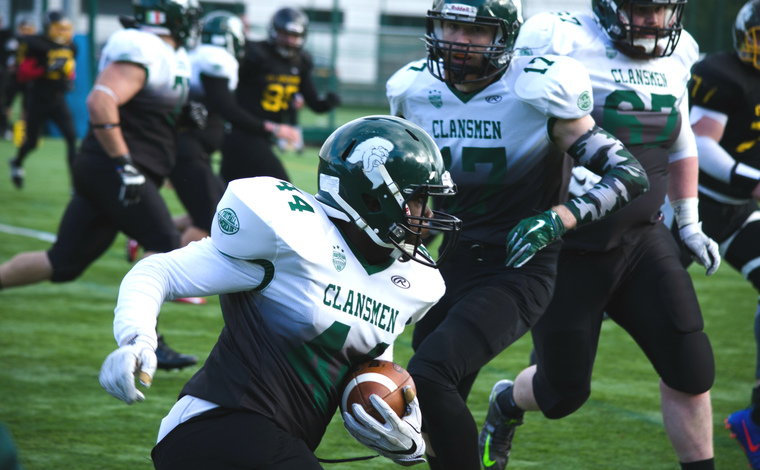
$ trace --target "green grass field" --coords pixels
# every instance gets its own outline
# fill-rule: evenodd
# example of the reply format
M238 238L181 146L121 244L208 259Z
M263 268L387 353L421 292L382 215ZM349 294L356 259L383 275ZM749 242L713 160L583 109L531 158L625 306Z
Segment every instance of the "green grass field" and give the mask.
M161 420L172 405L183 384L197 369L174 372L158 371L146 401L129 407L108 395L97 382L101 361L116 347L112 332L112 319L119 283L131 266L124 259L124 238L120 236L111 249L78 280L64 285L47 283L0 292L0 421L12 431L25 469L152 469L149 455ZM678 463L664 431L659 404L658 377L632 340L612 322L605 322L594 375L592 397L578 413L553 423L534 412L516 434L509 469L679 469ZM725 470L746 469L746 460L739 446L730 438L722 420L730 413L748 405L755 366L752 324L758 298L752 287L726 264L709 280L698 267L691 269L716 357L717 377L712 393L714 414L714 439L717 468ZM27 161L26 187L19 192L10 183L7 161L15 152L10 142L0 141L0 223L4 225L54 233L70 193L63 146L58 139L47 139ZM211 297L205 307L170 303L163 308L160 324L170 346L205 359L222 326L218 300ZM502 378L512 378L529 363L530 337L524 337L483 369L468 403L480 425L483 421L492 384ZM316 455L331 459L369 455L368 451L347 435L337 414ZM309 147L302 155L282 155L295 185L312 192L316 187L317 149ZM48 249L48 242L0 231L0 263L23 251ZM367 462L324 465L336 469L363 469L396 468L393 463L378 458ZM410 355L410 330L396 343L396 361L405 365ZM361 110L346 110L337 115L338 124L362 114ZM174 214L183 212L169 189L164 192Z

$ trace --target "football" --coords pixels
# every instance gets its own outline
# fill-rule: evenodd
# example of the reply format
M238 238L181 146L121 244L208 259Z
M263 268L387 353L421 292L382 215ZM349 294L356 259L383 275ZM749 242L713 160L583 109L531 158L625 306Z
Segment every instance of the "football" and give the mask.
M340 405L341 411L348 411L353 417L352 405L356 403L360 404L366 412L381 423L386 422L375 409L369 398L371 394L376 394L389 404L398 416L402 417L406 412L407 404L411 402L416 395L416 389L412 378L404 368L394 362L379 360L371 360L355 367L349 373L343 388ZM404 395L404 389L406 385L410 387Z

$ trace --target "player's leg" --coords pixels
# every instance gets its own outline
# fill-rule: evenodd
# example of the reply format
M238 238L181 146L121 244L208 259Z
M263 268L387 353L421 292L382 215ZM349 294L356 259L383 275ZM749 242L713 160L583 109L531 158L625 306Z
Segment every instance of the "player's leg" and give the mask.
M320 464L305 442L287 433L270 420L260 415L249 412L226 410L216 408L180 424L171 431L156 445L151 454L156 470L204 470L209 469L228 470L250 468L273 470L298 470L321 469Z
M652 363L662 380L661 393L663 416L666 432L683 468L713 468L712 417L709 394L715 375L715 365L710 342L703 330L704 325L700 309L690 276L679 261L677 248L670 233L662 224L656 224L640 239L635 252L630 255L631 271L608 308L611 317L633 337Z
M59 98L61 99L57 99L55 104L50 111L50 118L58 127L66 143L67 153L67 161L70 171L72 170L74 158L76 154L76 146L77 136L73 116L64 97Z
M234 179L258 176L270 176L282 179L288 180L287 174L282 164L272 150L271 143L268 137L259 135L248 135L234 129L226 138L222 147L222 160L220 173L225 184Z
M477 428L473 417L460 393L459 385L526 332L544 310L551 296L556 268L556 258L560 245L553 245L539 252L529 263L518 270L504 268L503 246L498 257L486 257L486 262L474 259L469 246L462 244L453 255L449 269L456 268L457 278L445 278L449 288L466 293L448 311L443 321L421 343L410 361L408 369L415 381L429 439L441 468L463 470L480 468L478 455Z
M25 106L26 116L25 138L19 147L15 157L9 161L11 177L13 183L19 190L23 187L25 176L25 171L23 167L24 160L29 153L36 148L38 144L40 127L43 125L47 111L47 105L43 102L32 97L28 101L28 105Z

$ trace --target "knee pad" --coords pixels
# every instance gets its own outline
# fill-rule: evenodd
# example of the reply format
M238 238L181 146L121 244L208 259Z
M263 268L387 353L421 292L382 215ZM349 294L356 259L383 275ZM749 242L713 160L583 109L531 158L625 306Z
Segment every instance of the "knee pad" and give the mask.
M590 386L579 384L575 384L578 386L554 386L542 375L537 371L533 381L534 394L539 407L546 418L551 419L561 419L571 414L580 409L590 396Z
M673 352L673 357L660 373L662 380L672 389L685 393L696 395L709 391L715 380L715 365L711 345L707 336L703 331L685 334L678 341Z

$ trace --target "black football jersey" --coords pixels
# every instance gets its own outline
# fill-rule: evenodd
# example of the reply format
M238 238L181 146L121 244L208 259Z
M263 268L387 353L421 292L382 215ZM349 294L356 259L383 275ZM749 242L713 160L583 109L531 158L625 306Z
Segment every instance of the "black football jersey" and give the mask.
M743 63L734 52L724 52L708 55L692 68L692 78L689 84L690 105L709 109L727 115L728 119L720 145L738 162L760 169L760 71L756 70L750 65ZM701 170L699 177L700 185L718 193L737 199L748 199L752 196L745 189L719 181Z
M42 35L24 36L19 45L17 63L30 58L36 59L37 65L44 67L45 71L41 78L35 81L34 90L41 93L48 92L52 93L69 90L75 75L76 62L75 61L77 49L75 44L61 45Z

